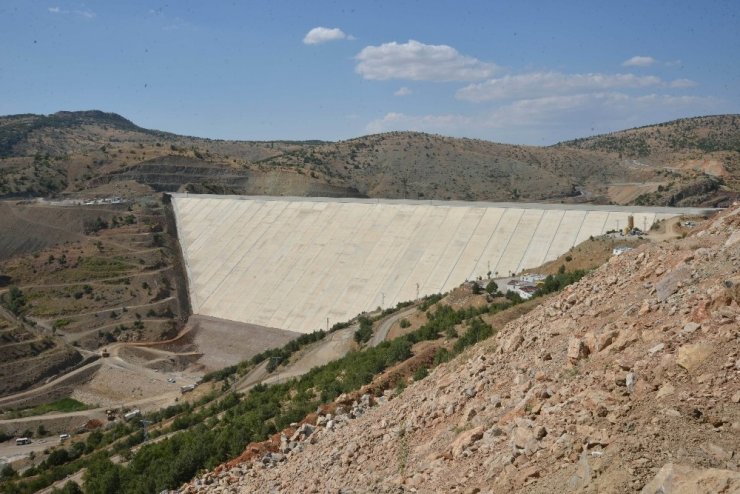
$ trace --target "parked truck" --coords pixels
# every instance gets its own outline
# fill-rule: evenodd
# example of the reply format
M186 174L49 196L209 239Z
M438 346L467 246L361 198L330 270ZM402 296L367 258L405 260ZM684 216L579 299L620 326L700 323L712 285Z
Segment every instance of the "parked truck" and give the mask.
M194 390L196 386L195 384L191 384L189 385L181 386L181 394L184 394L190 392Z

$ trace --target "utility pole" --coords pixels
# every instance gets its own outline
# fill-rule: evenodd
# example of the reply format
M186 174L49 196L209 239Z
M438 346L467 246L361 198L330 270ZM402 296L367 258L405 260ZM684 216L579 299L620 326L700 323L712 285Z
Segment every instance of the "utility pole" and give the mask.
M326 331L328 334L329 328L329 317L327 317L326 320Z
M419 293L420 287L418 281L416 284L416 298L418 301L419 297Z
M384 302L385 296L384 292L381 292L382 299L381 306L381 310L384 306Z

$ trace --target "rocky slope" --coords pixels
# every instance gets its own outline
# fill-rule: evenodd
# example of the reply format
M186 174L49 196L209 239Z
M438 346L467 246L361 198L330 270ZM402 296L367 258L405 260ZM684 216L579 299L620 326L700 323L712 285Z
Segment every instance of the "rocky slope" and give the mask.
M552 147L520 146L412 132L392 132L336 142L308 141L227 141L195 138L141 128L117 114L92 111L36 115L15 115L0 117L0 198L57 195L126 195L127 183L142 185L156 191L185 189L195 192L285 195L361 196L391 198L481 200L629 202L642 194L641 202L676 205L712 204L733 197L740 189L737 180L740 175L740 128L734 115L690 119L568 142Z
M522 317L508 324L494 337L477 346L395 395L342 397L267 444L250 446L241 458L185 485L179 492L492 492L558 493L562 492L727 493L740 491L737 453L740 443L740 206L709 221L685 239L657 244L646 244L618 257Z
M554 148L500 144L481 140L452 138L415 132L391 132L321 145L285 153L264 161L266 165L310 170L337 183L351 183L363 194L372 197L421 199L508 200L522 200L564 199L577 194L576 187L580 185L597 188L606 183L645 179L653 176L652 171L635 169L620 162L618 158L604 153L578 149Z
M740 190L740 115L717 115L683 119L564 142L553 147L599 151L627 159L637 166L660 167L666 180L651 191L635 197L634 204L680 205L686 202L697 205L705 203L726 206L736 199ZM624 195L613 189L610 196L624 200ZM628 189L632 184L624 184L620 189Z

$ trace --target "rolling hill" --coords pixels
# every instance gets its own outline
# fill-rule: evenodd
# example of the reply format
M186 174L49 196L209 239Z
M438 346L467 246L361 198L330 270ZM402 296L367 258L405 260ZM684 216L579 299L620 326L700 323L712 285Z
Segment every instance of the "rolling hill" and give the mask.
M661 169L664 177L669 179L658 191L657 187L633 202L645 204L666 204L690 201L701 202L701 197L716 199L728 191L740 191L740 115L717 115L683 119L560 143L553 147L560 149L578 149L602 152L630 161L635 165ZM728 187L723 192L721 185ZM725 196L732 197L732 193Z
M412 132L391 132L335 142L309 141L225 141L183 136L142 128L117 114L95 111L58 112L49 116L24 114L0 117L0 197L102 195L185 190L193 192L311 196L349 196L416 199L505 200L673 205L716 205L737 195L740 170L740 119L733 115L692 118L566 142L548 147L522 146Z

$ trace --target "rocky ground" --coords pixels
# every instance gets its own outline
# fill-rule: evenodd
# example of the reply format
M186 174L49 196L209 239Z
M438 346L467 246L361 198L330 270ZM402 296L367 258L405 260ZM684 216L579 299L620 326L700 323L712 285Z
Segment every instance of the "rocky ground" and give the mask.
M740 492L740 337L740 207L713 218L685 239L641 246L620 256L520 318L506 325L497 335L435 370L397 395L342 397L265 445L251 445L241 458L206 474L179 489L181 493L220 492L399 492L517 492L540 493L566 492L721 493Z

